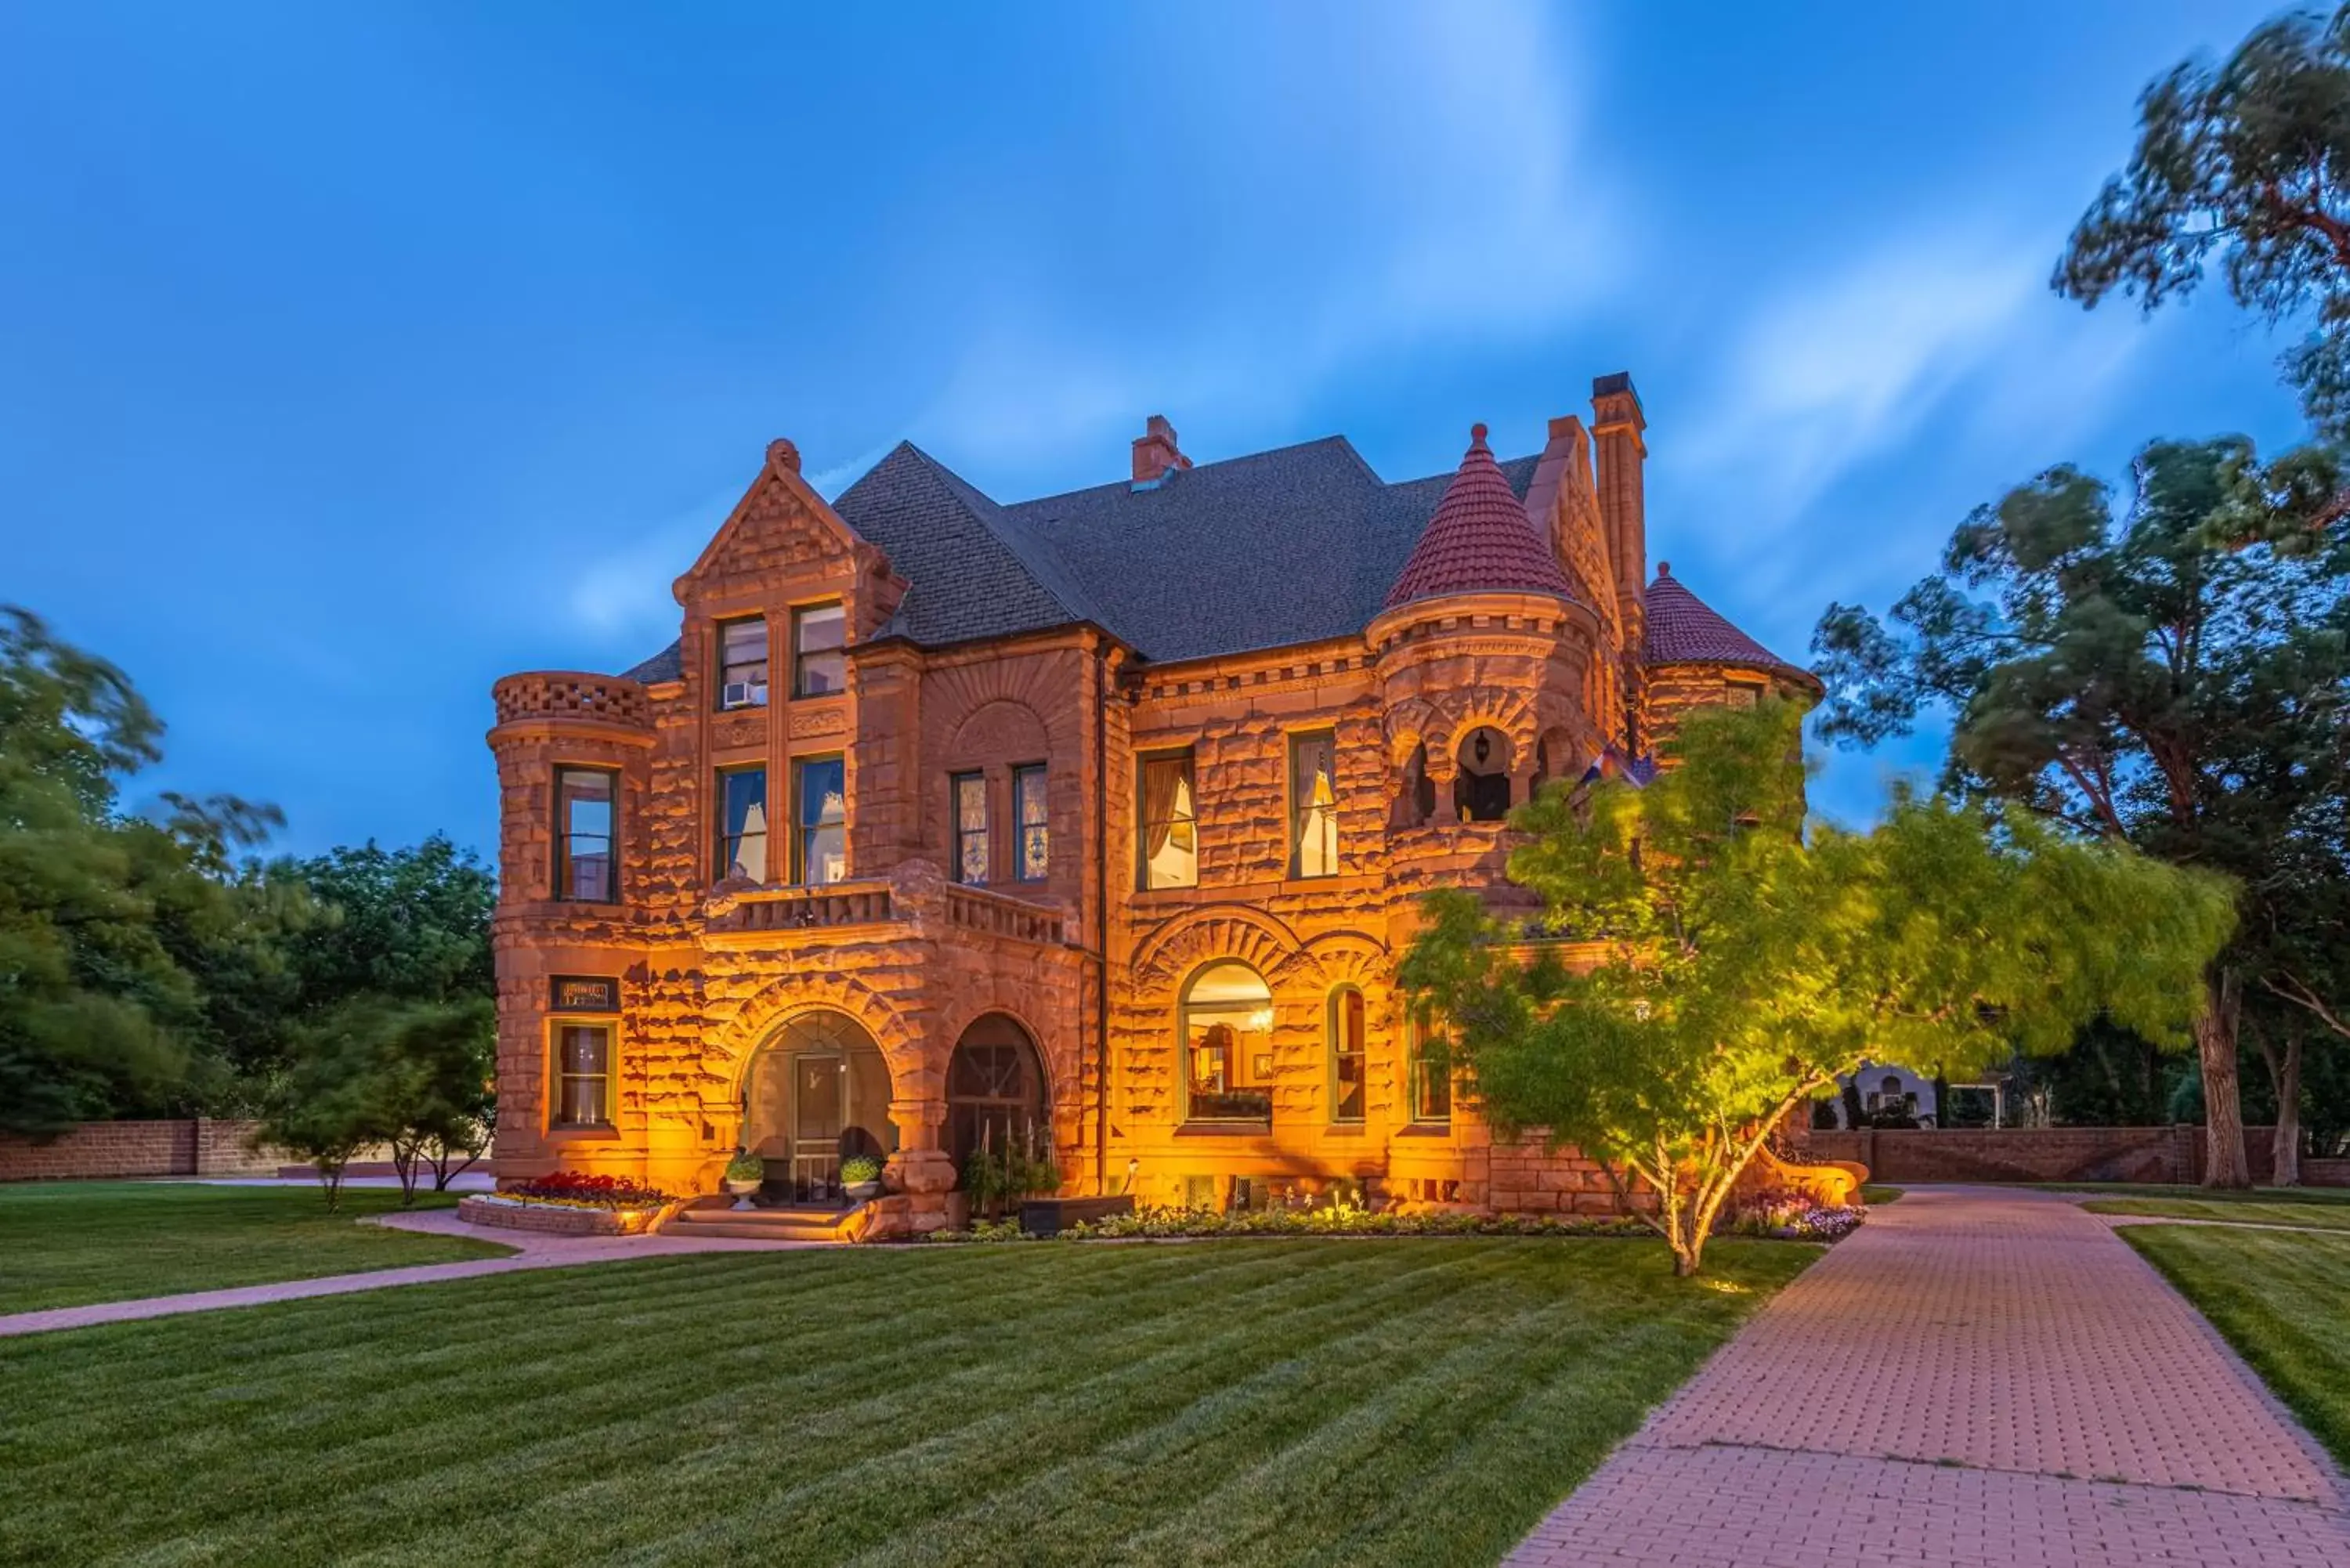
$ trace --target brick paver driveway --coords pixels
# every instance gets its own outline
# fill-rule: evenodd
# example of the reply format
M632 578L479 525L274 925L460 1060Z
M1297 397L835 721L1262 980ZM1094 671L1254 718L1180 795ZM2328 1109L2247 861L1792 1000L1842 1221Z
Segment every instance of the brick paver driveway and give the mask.
M1512 1565L1669 1563L1680 1568L1856 1568L1884 1564L2122 1567L2137 1564L2350 1565L2350 1511L2340 1474L2190 1306L2098 1219L2050 1194L1958 1188L1911 1190L1791 1286L1518 1548Z

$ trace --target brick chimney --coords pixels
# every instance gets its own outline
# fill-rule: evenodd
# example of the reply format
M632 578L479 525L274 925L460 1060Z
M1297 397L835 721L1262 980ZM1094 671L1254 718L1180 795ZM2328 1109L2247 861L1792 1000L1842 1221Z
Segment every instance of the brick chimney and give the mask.
M1618 604L1636 610L1642 603L1647 574L1643 466L1645 419L1627 371L1595 378L1592 395L1598 506L1616 576Z
M1154 484L1171 470L1188 469L1192 463L1178 449L1176 431L1163 415L1153 414L1147 420L1146 433L1132 443L1132 483L1137 486Z

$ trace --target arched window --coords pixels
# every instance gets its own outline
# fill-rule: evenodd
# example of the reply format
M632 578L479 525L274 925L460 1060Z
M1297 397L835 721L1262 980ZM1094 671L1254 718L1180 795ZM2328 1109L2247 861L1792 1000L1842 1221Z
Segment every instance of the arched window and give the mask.
M1436 803L1436 785L1429 773L1427 746L1422 742L1416 745L1406 763L1400 787L1395 805L1393 821L1399 827L1412 827L1423 825L1433 815Z
M1468 822L1501 821L1511 808L1510 749L1506 736L1488 726L1479 726L1463 738L1459 749L1453 799L1459 821Z
M1361 1123L1366 1117L1366 1009L1362 991L1351 985L1336 988L1329 998L1327 1024L1330 1051L1330 1121L1339 1124Z
M962 1034L950 1058L946 1084L947 1116L942 1137L943 1147L960 1172L973 1151L983 1147L996 1153L1019 1146L1032 1153L1050 1153L1051 1135L1041 1063L1029 1035L1015 1021L1001 1013L987 1013L973 1022Z
M1271 994L1263 980L1245 963L1222 960L1199 971L1185 988L1178 1019L1183 1053L1187 1121L1264 1123L1271 1118L1272 1036L1274 1018Z

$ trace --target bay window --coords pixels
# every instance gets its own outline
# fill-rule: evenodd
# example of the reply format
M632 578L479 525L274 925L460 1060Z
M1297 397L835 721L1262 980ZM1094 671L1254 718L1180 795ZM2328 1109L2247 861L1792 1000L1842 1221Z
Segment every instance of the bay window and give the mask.
M558 1127L588 1127L610 1125L611 1030L609 1024L562 1023L554 1027L556 1093L551 1109L552 1123Z
M608 903L619 898L615 859L618 775L609 770L566 766L556 769L556 822L554 876L556 898Z

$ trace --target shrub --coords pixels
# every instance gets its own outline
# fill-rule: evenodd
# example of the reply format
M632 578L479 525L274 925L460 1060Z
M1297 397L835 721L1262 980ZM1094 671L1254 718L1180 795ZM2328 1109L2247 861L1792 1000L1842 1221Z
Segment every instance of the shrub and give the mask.
M725 1168L724 1179L731 1181L762 1181L764 1178L764 1160L758 1155L746 1151L738 1150L729 1161Z
M855 1156L842 1161L839 1169L839 1179L844 1185L854 1186L880 1180L884 1167L882 1161L870 1156Z

